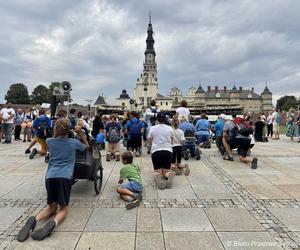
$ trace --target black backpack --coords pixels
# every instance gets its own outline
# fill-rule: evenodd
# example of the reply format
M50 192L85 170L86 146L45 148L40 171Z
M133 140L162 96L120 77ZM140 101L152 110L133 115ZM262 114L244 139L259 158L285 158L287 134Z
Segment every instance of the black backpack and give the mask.
M194 132L189 128L187 128L184 132L184 136L187 138L188 137L195 137Z
M152 126L154 126L157 120L157 116L156 118L157 114L157 109L155 108L150 108L152 113L155 115L152 117L150 117L150 122Z

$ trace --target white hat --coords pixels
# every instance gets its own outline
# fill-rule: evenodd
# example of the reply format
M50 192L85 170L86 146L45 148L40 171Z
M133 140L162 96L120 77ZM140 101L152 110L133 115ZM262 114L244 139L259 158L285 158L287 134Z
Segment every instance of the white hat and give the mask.
M225 114L221 114L220 117L222 119L226 119L226 115Z

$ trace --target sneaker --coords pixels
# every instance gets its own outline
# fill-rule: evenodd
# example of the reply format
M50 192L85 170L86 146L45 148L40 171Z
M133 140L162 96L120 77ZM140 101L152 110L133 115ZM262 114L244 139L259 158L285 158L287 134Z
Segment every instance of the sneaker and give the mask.
M38 152L36 148L34 148L29 156L29 159L33 159L37 153Z
M120 161L120 155L118 153L116 156L116 161Z
M30 149L26 149L25 152L25 154L27 154L31 153Z
M140 202L140 200L138 199L135 200L126 204L126 209L129 210L134 208L138 206L139 206Z
M31 216L26 222L24 226L22 227L17 236L17 240L20 242L22 242L26 240L29 236L29 232L34 230L34 229L36 225L36 218L33 216Z
M184 167L184 172L185 176L188 176L190 173L190 169L188 164L185 164Z
M257 167L258 160L255 156L255 159L254 157L251 163L251 167L252 169L256 169Z
M138 200L142 201L143 198L141 193L137 193L139 194L135 194L133 198L136 200L138 199Z
M168 179L166 181L166 188L171 188L173 180L174 175L173 174L171 171L168 176Z
M182 173L181 169L178 168L174 166L175 167L171 167L171 171L172 169L174 171L176 175L181 175Z
M32 238L32 239L41 241L42 240L46 237L51 234L51 233L55 227L55 221L52 219L50 219L44 226L34 231L31 236Z
M159 189L165 189L166 185L166 183L163 179L162 181L162 178L160 174L155 174L154 177L155 180Z

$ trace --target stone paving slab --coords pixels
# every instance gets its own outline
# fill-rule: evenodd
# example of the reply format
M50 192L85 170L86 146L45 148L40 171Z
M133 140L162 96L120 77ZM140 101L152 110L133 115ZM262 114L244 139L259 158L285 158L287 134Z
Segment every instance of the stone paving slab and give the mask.
M234 198L234 195L227 189L225 185L196 185L198 186L193 186L193 189L199 199L230 199Z
M1 217L0 224L0 230L5 230L15 222L18 218L22 216L25 211L25 209L21 208L0 208L0 219Z
M126 250L130 250L134 249L135 243L135 234L134 232L130 233L126 232L112 232L114 233L108 232L84 232L81 237L76 248L77 249L96 249L115 250L119 249Z
M278 188L275 185L269 184L265 185L245 185L243 186L251 195L257 199L293 199L293 197L286 192L283 191Z
M140 208L138 209L137 226L137 232L155 232L162 231L161 219L160 212L158 208Z
M277 185L276 187L298 200L300 200L300 185Z
M95 208L86 226L85 231L126 231L128 232L135 231L136 223L137 210L135 209L127 211L126 209L120 208Z
M164 250L165 248L163 236L163 233L155 232L157 233L151 232L142 232L144 233L138 232L136 236L136 250Z
M62 231L75 232L82 232L84 229L92 212L92 209L86 208L73 208L69 210L67 220L63 221L65 222L60 224L55 228L55 231L59 231L64 232Z
M269 233L263 232L219 232L218 234L226 250L237 250L241 249L250 250L282 250L283 248L279 246L279 244Z
M30 238L24 242L22 243L16 243L10 248L13 249L20 250L27 249L25 250L40 249L46 250L61 249L75 249L75 247L80 237L81 233L77 232L56 232L51 234L51 237L46 238L42 241L37 241L33 240Z
M162 208L161 213L163 229L165 231L213 231L213 228L202 208Z
M264 229L259 223L246 209L242 208L206 208L205 211L208 217L216 231L264 231Z
M165 235L165 241L166 249L169 250L193 250L197 249L206 250L220 250L224 249L215 232L167 232L163 235Z
M269 211L273 214L288 228L293 231L300 231L300 209L298 208L270 208Z

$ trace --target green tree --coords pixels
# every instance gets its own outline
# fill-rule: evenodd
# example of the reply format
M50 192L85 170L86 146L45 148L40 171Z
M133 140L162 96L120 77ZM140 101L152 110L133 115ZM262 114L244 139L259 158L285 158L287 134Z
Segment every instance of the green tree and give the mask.
M297 101L295 96L286 96L288 95L284 96L277 100L277 103L276 108L277 108L283 111L287 111L291 108L297 108Z
M36 104L49 103L48 95L49 91L49 89L43 85L39 84L33 91L31 97L31 102L32 104Z
M61 88L61 83L59 82L52 82L49 87L48 95L48 99L50 103L51 102L53 98L53 91L55 87ZM57 96L57 102L62 103L66 101L68 101L68 94L69 96L70 103L72 101L71 97L70 92L69 93L59 96Z
M26 86L22 83L17 83L10 85L10 86L5 96L5 100L9 103L16 104L29 104L30 102L30 98L28 92L27 86Z

